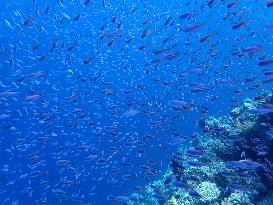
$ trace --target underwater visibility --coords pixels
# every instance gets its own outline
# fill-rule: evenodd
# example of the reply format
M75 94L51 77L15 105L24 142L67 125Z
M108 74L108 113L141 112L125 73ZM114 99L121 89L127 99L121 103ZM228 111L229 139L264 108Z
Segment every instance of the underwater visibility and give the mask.
M273 0L0 0L0 205L273 205L273 14Z

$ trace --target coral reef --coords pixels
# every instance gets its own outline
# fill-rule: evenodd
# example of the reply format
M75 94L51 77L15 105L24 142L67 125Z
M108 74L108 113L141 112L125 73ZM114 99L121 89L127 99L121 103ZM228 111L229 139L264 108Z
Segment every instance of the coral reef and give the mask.
M200 199L201 201L206 202L211 202L215 200L219 197L220 193L220 191L215 183L205 181L198 185L195 190L202 196Z
M229 197L225 198L224 199L221 203L221 205L255 205L252 202L252 200L250 196L252 195L252 193L242 192L236 192L232 193Z
M189 142L188 146L181 147L174 155L170 161L170 165L168 170L161 180L149 184L143 193L134 196L135 200L127 203L131 205L236 205L252 205L256 204L263 205L272 204L273 176L272 170L273 166L273 142L271 134L271 130L273 130L273 110L273 98L271 93L267 91L251 99L246 99L240 106L236 107L230 112L229 116L225 116L216 118L210 117L208 119L202 120L203 134L199 134L195 133L195 137Z

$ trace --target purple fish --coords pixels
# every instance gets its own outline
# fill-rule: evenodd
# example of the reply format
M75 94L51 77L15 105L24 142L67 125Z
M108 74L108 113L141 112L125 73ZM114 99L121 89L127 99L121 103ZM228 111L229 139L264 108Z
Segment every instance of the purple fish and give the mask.
M191 32L196 30L200 28L205 24L203 23L199 23L191 25L190 25L182 30L187 33L187 32Z
M263 59L265 60L261 60L258 64L260 66L267 66L271 64L273 64L273 59Z
M188 150L187 152L187 156L192 157L197 157L202 156L203 152L198 150Z
M273 109L261 108L254 108L249 111L255 113L260 114L265 114L272 113L273 111Z
M232 26L233 31L234 30L238 29L242 27L248 23L248 20L244 20L246 21L243 21L239 23Z
M182 154L181 153L177 153L173 155L172 154L172 159L178 161L182 160L183 158Z
M193 88L189 91L192 93L196 93L207 92L210 90L208 88L200 87L194 87L196 88Z
M259 163L254 161L250 161L246 160L247 161L242 161L242 162L245 166L247 168L258 168L263 166L263 165Z
M152 60L151 59L151 63L159 63L163 61L165 59L163 58L157 58Z
M185 137L173 137L168 140L168 144L173 145L183 144L183 143L187 141L187 138Z
M242 171L244 172L240 172L238 175L238 177L243 178L250 178L251 176L249 172L250 171Z
M205 163L196 161L189 161L188 164L193 167L200 167L205 166Z
M180 16L179 18L180 20L193 17L195 15L195 11L191 11L186 13L185 13L181 15Z
M273 74L273 70L262 70L263 74L266 76L272 76Z
M228 161L227 164L232 167L237 168L245 168L245 166L242 162L236 161Z
M255 53L263 50L262 49L260 46L249 46L242 49L243 52L251 53Z
M233 135L225 137L225 140L230 141L240 141L244 140L244 138L236 135Z

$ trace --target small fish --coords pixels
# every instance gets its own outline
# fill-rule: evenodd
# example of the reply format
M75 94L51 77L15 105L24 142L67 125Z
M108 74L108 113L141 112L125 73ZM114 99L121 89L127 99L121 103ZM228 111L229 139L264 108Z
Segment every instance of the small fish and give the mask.
M39 101L37 100L41 99L42 95L40 94L36 94L34 95L28 96L24 99L27 101Z
M188 184L187 183L179 182L177 182L177 181L173 183L173 185L179 188L184 189L189 189L190 188Z
M250 112L258 114L265 114L272 113L273 111L273 109L261 108L254 108L250 110Z
M215 0L210 0L208 3L209 8L212 8L214 6L215 2Z
M0 120L10 117L10 115L4 114L0 114Z
M263 165L257 162L248 160L245 160L241 162L245 165L246 168L256 168L263 167Z
M239 191L246 191L250 190L251 187L248 185L243 185L233 182L229 184L228 187L229 189Z
M241 22L232 26L232 29L235 30L240 28L246 25L249 21L247 20L245 20Z
M152 31L149 29L145 29L142 34L141 37L142 38L148 37L146 36Z
M228 161L227 164L232 167L237 168L245 168L245 165L239 161Z
M266 3L266 7L269 7L267 8L272 7L273 7L273 1L271 1L273 0L269 1Z
M225 137L225 140L234 142L237 141L242 141L245 139L243 137L235 135L233 135Z
M48 15L49 11L49 5L48 3L45 7L45 14Z
M5 92L0 92L0 97L7 97L12 96L18 94L17 92L7 91L3 91Z
M188 164L189 165L193 167L200 167L205 166L205 163L197 161L189 161Z
M140 111L131 109L131 110L126 111L123 115L125 117L134 117L140 113Z
M234 1L230 3L227 5L227 8L229 9L237 5L238 3L238 1Z
M172 16L169 16L166 21L165 20L164 26L167 26L173 18Z
M186 154L188 155L186 156L193 157L199 157L203 155L203 152L202 151L191 149L193 150L187 150Z
M228 177L235 176L235 175L232 171L226 170L222 172L222 175L226 177Z
M273 64L273 59L265 59L261 60L258 64L260 66L267 66Z
M190 193L189 191L189 195L194 198L198 198L196 199L202 198L202 195L195 191L191 191Z
M195 15L195 11L191 11L187 12L179 16L179 19L182 20L188 18L188 19L194 16Z
M205 24L203 23L199 23L191 25L190 25L184 28L183 31L187 33L190 32L194 31L200 28Z
M63 12L61 12L62 16L67 19L70 20L71 19L69 15Z
M265 132L267 136L268 135L270 138L273 138L273 129L271 129Z
M164 181L164 185L166 186L174 182L175 182L176 178L176 176L174 175L169 175L171 176L167 176L167 177Z
M188 139L185 137L173 137L169 139L168 140L168 144L172 145L176 145L185 143Z
M30 17L24 20L23 25L27 26L28 25L34 21L34 17L30 16Z
M84 0L83 4L86 6L90 4L91 0Z
M71 45L67 50L70 52L75 48L76 48L77 44L78 43L75 43Z

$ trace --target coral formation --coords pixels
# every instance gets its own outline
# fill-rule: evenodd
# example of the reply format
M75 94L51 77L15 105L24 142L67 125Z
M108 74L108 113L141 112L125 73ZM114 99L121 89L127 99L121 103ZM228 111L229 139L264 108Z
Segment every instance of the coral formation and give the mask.
M231 111L229 116L220 117L216 118L210 117L206 120L202 120L203 134L199 134L195 133L195 137L185 146L181 147L174 155L170 161L170 165L168 170L161 180L152 183L148 185L143 193L138 195L137 200L128 204L133 205L209 205L255 205L253 204L265 205L272 204L273 175L272 171L273 165L271 161L273 156L273 142L270 130L273 130L273 113L259 114L264 106L273 108L273 99L270 92L265 92L251 99L246 99L241 106L235 108Z
M249 197L253 194L252 193L242 192L233 192L235 193L231 193L231 195L227 198L224 199L221 203L221 205L255 205L252 202L251 197Z
M202 198L200 200L204 202L211 202L215 200L219 197L220 193L220 191L215 183L213 183L205 181L206 182L203 182L199 185L197 186L195 190L200 194L201 194Z

